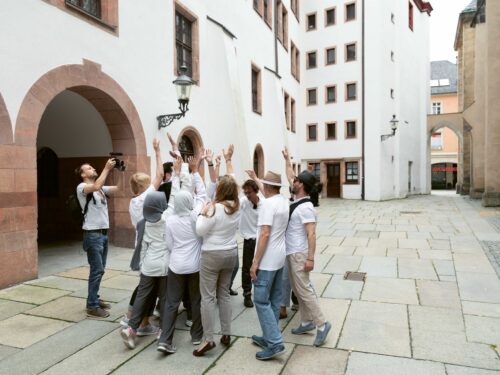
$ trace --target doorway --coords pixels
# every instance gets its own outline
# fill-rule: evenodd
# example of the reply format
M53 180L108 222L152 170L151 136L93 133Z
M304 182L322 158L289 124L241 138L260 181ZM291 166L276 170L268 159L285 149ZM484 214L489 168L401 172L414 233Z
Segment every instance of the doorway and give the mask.
M341 194L341 172L340 163L326 163L327 171L327 197L333 197L340 198Z

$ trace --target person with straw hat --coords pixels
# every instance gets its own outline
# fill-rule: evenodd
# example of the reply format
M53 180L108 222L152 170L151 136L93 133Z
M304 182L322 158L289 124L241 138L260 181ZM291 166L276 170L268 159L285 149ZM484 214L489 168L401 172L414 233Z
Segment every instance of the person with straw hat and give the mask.
M268 171L261 181L266 199L263 203L258 216L257 243L253 262L249 272L254 285L254 303L262 330L262 336L252 335L253 342L264 350L256 353L256 359L261 360L267 360L283 354L285 350L283 339L279 326L279 314L282 290L282 274L285 261L285 234L288 223L289 207L287 198L280 194L281 182L281 175Z

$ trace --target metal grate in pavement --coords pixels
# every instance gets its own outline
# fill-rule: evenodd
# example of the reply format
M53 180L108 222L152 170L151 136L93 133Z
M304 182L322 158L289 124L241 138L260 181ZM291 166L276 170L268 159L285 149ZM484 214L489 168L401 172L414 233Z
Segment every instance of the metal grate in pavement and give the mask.
M344 275L344 279L347 280L358 281L362 281L364 282L366 277L366 273L360 272L347 271Z

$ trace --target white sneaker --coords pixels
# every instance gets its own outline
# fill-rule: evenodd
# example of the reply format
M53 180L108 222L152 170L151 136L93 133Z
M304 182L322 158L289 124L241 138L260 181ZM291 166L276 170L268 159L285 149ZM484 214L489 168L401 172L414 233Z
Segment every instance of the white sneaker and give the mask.
M124 315L120 321L121 322L119 322L122 327L127 328L128 326L129 320L127 316L128 315Z
M132 328L128 327L121 330L120 334L125 345L126 346L130 349L134 349L135 348L135 344L136 334Z

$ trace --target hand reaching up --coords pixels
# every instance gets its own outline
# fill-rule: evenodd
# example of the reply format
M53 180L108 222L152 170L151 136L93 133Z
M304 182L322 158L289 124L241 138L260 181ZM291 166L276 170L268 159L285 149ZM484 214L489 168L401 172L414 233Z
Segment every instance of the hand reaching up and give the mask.
M235 145L231 144L228 146L227 153L224 149L222 150L224 158L227 161L231 161L232 156L234 151L234 146Z
M178 156L174 159L173 164L173 169L176 176L179 176L180 174L181 169L183 161L181 157Z
M284 159L288 161L290 157L289 158L289 153L287 147L285 147L283 151L282 149L282 154L284 158Z
M257 178L257 176L254 170L246 170L244 171L248 174L249 178L255 181Z

